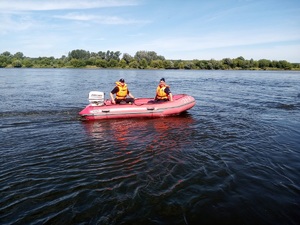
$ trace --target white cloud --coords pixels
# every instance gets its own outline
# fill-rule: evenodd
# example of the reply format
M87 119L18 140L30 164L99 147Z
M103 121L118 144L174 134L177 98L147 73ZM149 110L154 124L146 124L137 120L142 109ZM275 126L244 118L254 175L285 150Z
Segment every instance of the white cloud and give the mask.
M191 51L208 49L217 48L221 48L243 46L247 46L265 44L273 44L277 42L287 42L300 40L300 31L285 31L287 32L279 31L265 30L265 32L253 31L240 31L232 33L213 33L207 34L203 36L184 37L166 37L155 39L143 44L143 46L149 49L153 48L157 48L166 50L171 51Z
M177 36L173 35L168 37L157 38L152 40L144 38L142 42L136 42L132 44L113 46L124 53L135 54L135 52L140 50L153 51L157 52L157 54L162 55L169 59L209 59L213 58L218 60L229 57L230 58L235 58L239 56L242 56L248 59L252 58L257 60L264 58L272 60L287 60L291 62L300 62L300 45L298 44L300 39L300 31L291 31L279 32L276 30L265 30L265 32L261 32L239 31L235 33L212 33L203 35L190 37L186 36Z
M121 24L125 24L150 23L150 21L137 20L127 19L116 16L103 16L88 14L73 13L69 13L65 15L59 15L53 16L56 18L69 20L86 21L91 21L100 24L110 24L114 25Z
M46 55L51 55L55 52L55 57L59 57L67 51L80 48L91 51L107 49L124 53L134 54L139 50L152 51L171 59L221 59L226 57L265 58L271 59L276 56L289 61L299 60L299 50L300 32L296 23L298 17L288 17L284 20L274 17L258 19L246 17L242 12L249 11L240 8L245 6L238 5L219 11L214 8L215 4L206 6L209 13L196 13L195 17L189 18L187 11L175 15L169 20L162 15L158 17L152 17L157 14L157 4L151 0L25 0L0 0L0 35L2 39L0 45L2 49L9 47L11 49L18 48L17 51L23 51L27 56ZM180 7L177 12L182 12ZM294 43L295 50L291 47ZM258 10L254 7L254 13ZM265 23L260 23L261 19Z
M0 17L0 33L1 35L6 34L11 31L22 31L26 30L35 26L35 22L30 16L25 14L19 15L14 15L14 16L7 14L2 14Z
M137 5L139 1L135 0L91 0L87 1L81 0L49 0L45 1L45 0L16 0L13 1L9 0L1 0L0 11L33 11L54 10L77 9L89 9L109 7L132 6Z

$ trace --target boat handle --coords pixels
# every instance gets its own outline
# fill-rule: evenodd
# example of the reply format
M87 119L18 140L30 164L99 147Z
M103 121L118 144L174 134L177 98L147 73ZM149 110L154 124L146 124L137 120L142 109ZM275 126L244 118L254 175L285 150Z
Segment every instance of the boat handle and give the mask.
M106 112L104 113L110 112L110 110L102 110L102 112Z
M152 107L147 107L147 110L154 110L156 108Z

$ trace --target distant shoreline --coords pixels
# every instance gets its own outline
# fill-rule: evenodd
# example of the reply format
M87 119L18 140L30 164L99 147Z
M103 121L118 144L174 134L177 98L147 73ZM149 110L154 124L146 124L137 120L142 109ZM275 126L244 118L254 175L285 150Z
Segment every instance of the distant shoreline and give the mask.
M14 55L7 51L0 54L0 68L67 68L118 69L148 69L155 70L159 69L174 70L273 70L283 71L286 70L300 70L300 63L291 63L285 60L274 60L262 59L256 60L252 59L248 60L241 56L234 58L225 58L221 60L209 59L211 60L200 60L196 59L192 60L173 60L167 59L153 51L138 51L133 57L125 52L121 58L122 53L118 51L107 51L91 52L81 49L77 49L68 53L68 56L62 56L61 58L47 57L30 58L25 56L20 52L15 53Z
M262 69L258 68L246 69L178 69L170 68L172 69L156 68L148 68L144 69L134 68L104 68L92 66L80 67L81 68L75 67L15 67L9 66L11 67L0 67L0 69L85 69L104 70L169 70L188 71L234 71L300 71L300 68L285 69L271 68Z

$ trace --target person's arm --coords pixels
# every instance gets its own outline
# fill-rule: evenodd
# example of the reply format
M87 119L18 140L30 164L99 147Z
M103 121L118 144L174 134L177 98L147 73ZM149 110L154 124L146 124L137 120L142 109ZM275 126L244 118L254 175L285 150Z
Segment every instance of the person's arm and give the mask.
M171 91L169 87L166 87L165 90L165 92L168 96L169 101L173 101L173 97Z
M112 104L115 104L114 94L116 94L119 90L120 89L116 86L111 92L110 95Z
M135 98L134 97L129 91L128 94L131 98Z
M169 101L173 101L173 98L172 93L169 93L168 98L169 96Z
M134 97L130 92L128 88L127 93L127 95L134 99Z
M112 92L110 94L111 99L111 103L114 104L115 104L114 96Z

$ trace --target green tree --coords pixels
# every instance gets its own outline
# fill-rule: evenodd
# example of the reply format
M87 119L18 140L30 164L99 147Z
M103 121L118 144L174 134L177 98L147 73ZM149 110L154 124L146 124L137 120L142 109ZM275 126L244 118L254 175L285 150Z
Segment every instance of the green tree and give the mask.
M86 61L86 65L92 66L95 65L96 59L98 59L94 56L92 56L87 60Z
M106 60L109 61L112 59L113 59L113 51L107 50L105 57Z
M241 56L235 59L236 68L237 67L242 68L244 68L245 64L245 59Z
M197 67L194 63L193 61L186 61L184 67L184 69L196 69Z
M71 50L73 51L69 52L68 57L71 59L86 59L90 58L90 54L89 51L87 51L80 49L76 49L78 50Z
M57 59L53 57L43 57L33 58L27 57L21 52L16 52L13 56L10 52L6 51L0 54L0 67L34 67L38 68L77 67L95 66L103 68L111 67L143 69L147 68L166 69L241 69L245 70L254 69L269 69L300 70L300 63L290 63L285 60L276 61L276 60L271 61L266 59L261 59L258 61L252 59L248 60L241 56L234 59L226 58L219 60L200 60L196 59L192 60L167 60L153 51L137 51L134 57L125 52L121 60L120 59L121 51L115 51L106 50L108 51L91 52L81 49L76 49L68 53L68 57L63 55L62 57Z
M0 67L4 68L12 64L13 58L12 54L10 52L7 51L3 52L0 56Z
M162 60L158 59L156 60L151 60L150 65L153 69L154 68L159 69L164 68L164 65Z
M128 65L129 65L130 62L134 60L134 58L130 55L128 53L124 53L122 59L125 60Z
M4 68L9 64L10 64L8 60L8 57L3 55L2 53L0 56L0 68Z
M76 68L78 68L86 66L85 61L82 59L80 59L72 58L69 63L70 65Z
M94 52L91 52L90 55L90 59L92 57L97 58L98 56L98 54Z
M174 64L173 61L169 60L165 60L164 62L163 60L164 68L167 69L173 69L174 68Z
M206 69L211 70L215 69L214 68L212 63L210 62L208 62L207 65Z
M224 58L222 61L223 64L225 69L232 69L233 67L233 63L232 59L228 58Z
M95 61L95 65L98 67L103 68L107 68L108 66L108 64L106 60L102 59L98 59Z
M145 59L148 63L148 64L153 60L164 60L164 57L162 56L158 56L156 52L152 51L139 51L135 53L134 59L137 60L139 62L141 62L142 59Z
M207 69L207 61L205 60L199 60L195 63L196 65L199 69Z
M250 62L250 68L257 68L258 66L258 62L254 60L251 58L249 62Z
M222 65L221 62L213 59L211 59L209 63L211 64L210 68L213 69L217 70L222 69Z
M104 60L105 58L106 60L106 53L101 51L99 51L98 54L99 57Z
M285 60L280 60L279 63L281 65L281 69L282 68L286 70L290 70L292 68L292 64L288 62Z
M8 57L13 57L11 53L7 51L3 52L1 55Z
M23 59L24 58L24 54L22 52L18 52L14 54L13 58L19 59Z
M22 66L22 65L21 61L17 59L16 61L15 59L12 63L13 67L17 68L21 68Z
M33 67L34 66L33 61L29 58L25 58L23 61L23 63L24 67L29 68Z
M270 65L270 60L264 59L260 59L258 62L259 68L264 69L268 68Z
M179 69L184 69L185 65L184 61L180 61L178 64Z
M36 59L34 63L35 65L35 67L46 68L48 68L53 67L53 66L55 62L55 61L54 57L40 57Z
M126 62L124 59L121 59L118 64L118 67L122 68L126 68L127 67L127 63Z
M114 68L118 66L118 61L117 60L112 58L112 59L109 60L108 65L110 68Z
M135 60L134 60L130 62L129 65L130 68L135 68L135 69L139 68L139 63Z
M121 53L120 51L117 51L113 53L113 59L119 61L120 61L120 57Z
M146 59L144 58L143 58L140 63L140 68L142 69L146 69L148 67L148 63Z

